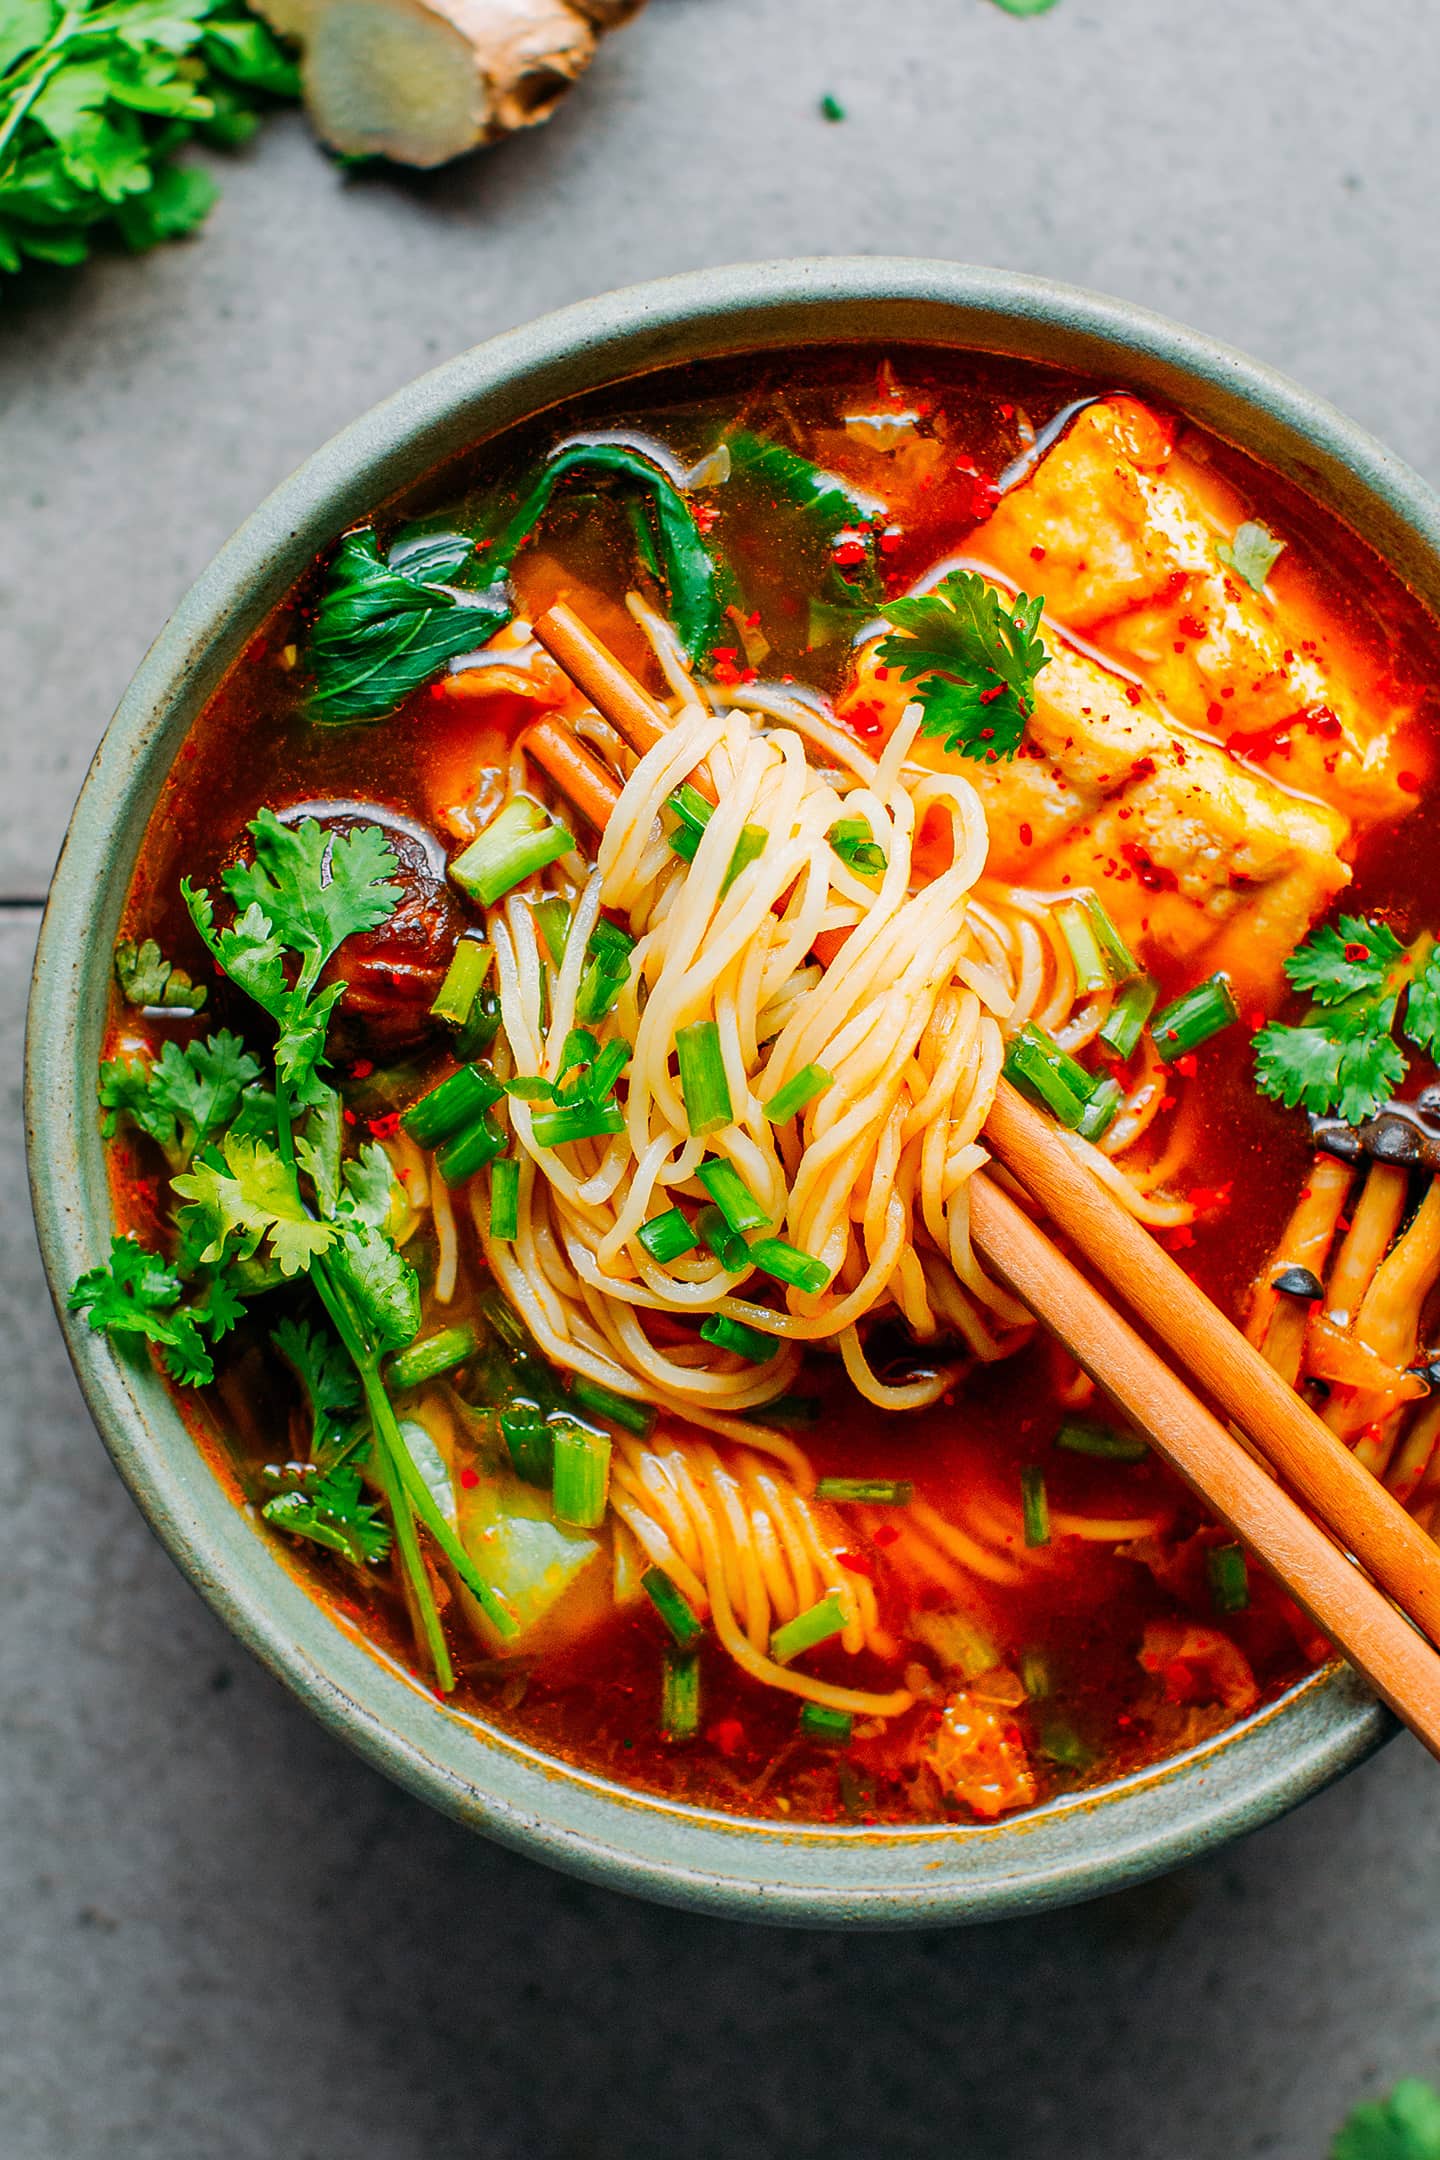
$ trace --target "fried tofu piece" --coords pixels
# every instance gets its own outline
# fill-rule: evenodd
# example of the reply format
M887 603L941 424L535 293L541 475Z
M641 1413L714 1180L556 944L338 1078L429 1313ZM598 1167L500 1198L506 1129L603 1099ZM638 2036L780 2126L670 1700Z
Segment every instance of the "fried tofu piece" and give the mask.
M1413 808L1414 793L1399 786L1405 711L1375 683L1358 655L1342 648L1300 573L1283 554L1264 592L1257 592L1219 556L1246 513L1225 482L1137 400L1119 397L1087 406L1027 479L1011 490L967 544L970 553L1031 594L1043 593L1051 618L1092 637L1108 657L1138 671L1177 722L1225 743L1238 756L1273 769L1284 784L1339 806L1360 827Z

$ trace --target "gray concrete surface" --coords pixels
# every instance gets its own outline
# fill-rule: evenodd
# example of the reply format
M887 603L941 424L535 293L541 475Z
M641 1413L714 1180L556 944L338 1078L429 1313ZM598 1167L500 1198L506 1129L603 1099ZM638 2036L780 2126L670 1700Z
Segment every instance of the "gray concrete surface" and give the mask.
M702 263L779 253L898 250L997 261L1131 295L1244 345L1326 392L1440 480L1434 118L1440 20L1426 0L1071 0L1027 23L978 0L656 0L548 131L435 178L342 178L289 116L224 171L225 200L199 243L36 282L0 300L0 1014L6 1042L0 1459L7 1525L0 1595L0 2160L553 2160L582 2156L1069 2155L1072 2160L1313 2160L1351 2100L1404 2072L1440 2073L1440 1785L1408 1741L1287 1822L1204 1866L1092 1909L977 1933L874 1940L766 1935L621 1903L470 1840L352 1762L231 1646L154 1545L109 1469L73 1388L34 1259L17 1143L19 1027L38 906L72 797L111 706L166 610L234 524L319 439L418 370L479 336L608 285ZM843 126L818 117L823 91L846 103Z

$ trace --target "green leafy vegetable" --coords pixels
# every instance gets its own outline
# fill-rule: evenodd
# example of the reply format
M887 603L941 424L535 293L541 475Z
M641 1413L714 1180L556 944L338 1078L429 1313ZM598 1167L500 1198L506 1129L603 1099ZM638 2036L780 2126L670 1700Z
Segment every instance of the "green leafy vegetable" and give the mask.
M1036 677L1049 660L1037 631L1044 601L1019 594L1008 608L1003 596L975 572L952 571L932 592L889 603L885 613L893 628L876 649L879 660L913 682L924 711L923 733L940 738L949 752L991 761L1015 756L1032 712Z
M500 588L477 592L457 581L462 570L479 575L474 541L457 532L400 536L383 558L372 526L347 533L336 553L310 635L308 653L313 685L307 707L311 720L339 725L382 718L459 654L481 647L511 616L511 605Z
M1440 2093L1421 2079L1406 2079L1399 2082L1385 2100L1363 2104L1352 2113L1337 2134L1331 2148L1331 2160L1440 2160Z
M130 1005L141 1008L173 1008L196 1012L203 1008L208 994L205 986L195 984L187 972L165 960L156 940L148 938L138 945L132 940L117 941L114 954L115 973L121 994Z
M795 565L795 582L812 593L811 645L828 643L877 611L883 598L877 563L877 543L889 516L884 503L781 444L742 430L728 439L731 484L758 499Z
M109 227L134 251L189 233L203 220L219 192L207 172L174 163L177 153L195 137L229 148L247 140L268 100L299 95L298 70L269 31L232 0L8 0L0 16L0 272L17 272L27 259L66 266L85 261L93 235Z
M330 1248L336 1236L334 1226L307 1213L292 1170L266 1141L226 1135L218 1150L207 1151L189 1172L172 1179L174 1190L192 1204L181 1213L181 1223L197 1244L203 1238L200 1260L214 1265L233 1255L248 1260L267 1239L272 1256L287 1279L307 1271L313 1259Z
M204 1040L182 1046L167 1040L157 1058L112 1059L101 1064L99 1096L103 1111L102 1132L112 1137L124 1117L161 1146L173 1169L182 1169L213 1135L231 1124L246 1090L260 1077L261 1065L234 1033L223 1031Z
M113 1237L109 1262L85 1272L68 1294L69 1309L85 1313L93 1330L146 1339L158 1346L171 1375L183 1385L204 1386L215 1376L205 1336L218 1337L233 1323L238 1308L223 1292L211 1305L182 1305L183 1286L175 1267L163 1258L145 1251L133 1237Z
M1286 961L1286 974L1294 987L1310 992L1312 1004L1298 1024L1271 1023L1256 1036L1256 1077L1262 1093L1316 1114L1332 1112L1357 1125L1377 1112L1405 1077L1409 1062L1392 1035L1404 999L1401 1033L1432 1057L1440 1044L1440 953L1428 934L1403 948L1387 925L1365 918L1342 915L1337 926L1324 925Z
M1285 546L1262 522L1246 521L1238 527L1231 542L1218 542L1216 551L1221 560L1257 592L1263 592L1270 572Z

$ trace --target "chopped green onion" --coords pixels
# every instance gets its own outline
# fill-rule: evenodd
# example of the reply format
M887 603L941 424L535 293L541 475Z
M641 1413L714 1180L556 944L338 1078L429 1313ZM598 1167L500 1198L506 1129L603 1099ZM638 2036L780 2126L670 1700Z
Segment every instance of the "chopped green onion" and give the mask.
M1134 1053L1158 995L1157 986L1149 976L1142 976L1127 984L1115 1001L1099 1031L1098 1039L1119 1058L1128 1060Z
M818 1480L815 1490L815 1498L830 1501L902 1506L908 1505L913 1497L913 1483L909 1480L900 1480L828 1477Z
M711 1205L701 1209L696 1219L695 1227L704 1243L727 1272L737 1274L746 1270L750 1264L749 1248L743 1236L731 1229L718 1207Z
M549 1111L535 1114L532 1120L532 1134L537 1144L544 1147L557 1147L581 1140L617 1134L625 1130L625 1116L613 1101L599 1103L577 1102Z
M755 1241L749 1248L749 1262L775 1279L811 1295L820 1293L829 1282L833 1271L822 1261L804 1253L784 1239L770 1237Z
M634 941L626 932L602 917L598 920L587 945L587 964L582 974L576 997L576 1016L579 1021L593 1023L605 1017L629 979Z
M1227 977L1217 972L1167 1006L1153 1018L1151 1033L1159 1056L1167 1064L1200 1046L1238 1020L1239 1010Z
M721 888L722 898L745 869L763 853L769 838L767 829L746 823L743 827L732 854Z
M572 1377L570 1391L573 1400L586 1410L645 1439L652 1432L656 1419L656 1412L652 1406L621 1395L602 1384L576 1372Z
M1063 902L1055 912L1072 960L1077 987L1082 994L1090 995L1111 987L1111 973L1088 911L1079 898L1071 898Z
M493 949L479 938L466 935L459 939L439 992L430 1009L433 1016L458 1029L468 1023L475 1000L483 986L493 958Z
M594 1102L604 1101L612 1097L615 1086L631 1059L632 1047L624 1038L615 1038L606 1044L594 1060L582 1091L584 1098Z
M1048 1661L1042 1652L1033 1649L1023 1652L1020 1661L1020 1678L1028 1696L1032 1699L1049 1695L1052 1690L1052 1677Z
M1049 1545L1051 1536L1048 1502L1043 1474L1038 1467L1031 1465L1022 1468L1020 1475L1025 1544L1031 1548Z
M833 1084L832 1076L817 1064L807 1064L779 1089L763 1106L764 1115L770 1123L786 1122Z
M548 895L536 903L534 913L546 948L557 969L563 965L571 918L568 903L559 895Z
M1118 1080L1111 1076L1105 1076L1098 1080L1075 1128L1080 1137L1092 1142L1098 1142L1111 1127L1125 1099L1125 1092Z
M519 1404L500 1412L500 1425L513 1468L524 1481L536 1486L549 1487L553 1482L555 1431L534 1405Z
M847 1623L839 1595L832 1590L824 1599L796 1616L773 1632L770 1639L770 1655L777 1664L786 1665L803 1653L843 1631Z
M1245 1553L1239 1544L1229 1543L1209 1548L1206 1553L1206 1569L1213 1605L1218 1614L1232 1614L1245 1610L1249 1604L1248 1568Z
M668 1575L660 1567L652 1566L642 1576L640 1584L668 1629L678 1649L684 1653L693 1650L703 1636L704 1625L683 1594Z
M604 1520L608 1499L609 1472L612 1444L609 1438L576 1425L560 1424L553 1429L553 1510L556 1521L581 1529L597 1528Z
M1131 952L1098 895L1092 891L1084 896L1083 902L1093 930L1108 963L1111 979L1117 986L1127 983L1141 974L1139 964Z
M787 1393L782 1393L763 1404L755 1406L741 1413L748 1421L786 1425L811 1426L818 1422L823 1406L819 1397Z
M507 1137L487 1112L444 1143L436 1153L436 1165L447 1186L462 1183L502 1153Z
M688 825L680 824L667 837L669 848L688 863L693 862L699 846L701 835Z
M1081 1772L1088 1768L1094 1760L1093 1752L1067 1722L1057 1720L1049 1723L1042 1729L1038 1743L1040 1752L1059 1767L1075 1772Z
M734 1122L732 1101L722 1055L718 1025L713 1019L701 1020L679 1030L676 1039L680 1086L691 1136L701 1138Z
M701 1338L712 1345L732 1352L755 1363L766 1363L774 1358L780 1346L777 1339L726 1315L712 1314L702 1324L700 1331Z
M670 796L668 806L682 823L698 835L704 831L714 813L712 804L690 782L684 782Z
M476 1330L464 1323L448 1327L414 1343L390 1359L386 1375L387 1383L399 1390L411 1388L429 1381L460 1364L475 1354L479 1346Z
M450 877L468 894L485 906L491 906L528 876L550 864L574 847L573 834L553 820L539 803L524 795L512 796L492 823L449 866Z
M677 1742L692 1739L698 1731L700 1720L700 1684L698 1655L667 1649L663 1665L661 1724L666 1737Z
M489 1231L492 1240L508 1242L518 1235L519 1164L514 1158L499 1158L492 1164L490 1182Z
M742 1232L762 1227L769 1221L768 1215L730 1162L721 1158L709 1158L700 1164L696 1175L733 1231Z
M505 1092L513 1099L531 1103L540 1102L553 1104L557 1099L557 1089L554 1082L542 1075L515 1074L504 1082Z
M826 836L831 849L857 874L868 877L882 875L888 865L883 848L874 840L871 826L866 818L838 819L829 829Z
M679 1208L672 1208L642 1223L637 1233L640 1244L653 1260L662 1266L696 1249L700 1241L699 1235Z
M423 1148L431 1148L458 1132L477 1115L492 1108L505 1091L488 1067L474 1062L453 1073L410 1106L401 1117L402 1129Z
M799 1719L800 1729L806 1738L822 1744L844 1746L849 1744L853 1728L853 1714L808 1701L803 1704Z
M454 1042L454 1054L461 1060L473 1060L490 1048L500 1030L501 1010L499 997L492 989L484 988L476 997L467 1020Z
M1096 1081L1056 1041L1033 1023L1026 1023L1011 1041L1003 1069L1007 1077L1031 1097L1050 1110L1062 1125L1075 1130L1079 1125Z
M1096 1421L1073 1419L1065 1422L1057 1433L1054 1444L1064 1451L1093 1458L1132 1463L1144 1460L1149 1452L1147 1443L1137 1436Z

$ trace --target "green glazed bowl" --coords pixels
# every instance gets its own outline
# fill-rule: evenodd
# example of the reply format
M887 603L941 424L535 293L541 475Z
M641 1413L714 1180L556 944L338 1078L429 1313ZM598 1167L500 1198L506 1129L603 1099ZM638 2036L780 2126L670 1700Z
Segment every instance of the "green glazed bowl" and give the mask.
M1332 1665L1222 1736L1155 1769L986 1827L839 1828L746 1821L633 1792L550 1759L479 1720L447 1711L342 1630L282 1566L206 1464L156 1372L126 1359L62 1307L68 1285L107 1253L111 1222L94 1091L114 935L145 821L190 724L273 604L339 531L454 452L571 395L674 362L831 340L925 341L1047 361L1169 401L1293 481L1367 537L1423 602L1440 613L1440 502L1409 470L1334 410L1263 366L1133 306L1017 275L938 262L868 258L800 261L701 272L592 300L490 341L427 375L341 433L280 487L230 541L181 604L140 668L94 758L59 862L40 939L29 1012L26 1088L30 1174L43 1257L80 1384L114 1462L166 1549L223 1621L333 1731L423 1799L523 1852L609 1886L728 1916L812 1925L888 1927L976 1920L1092 1896L1193 1858L1275 1817L1356 1764L1390 1735L1392 1722L1347 1668Z

